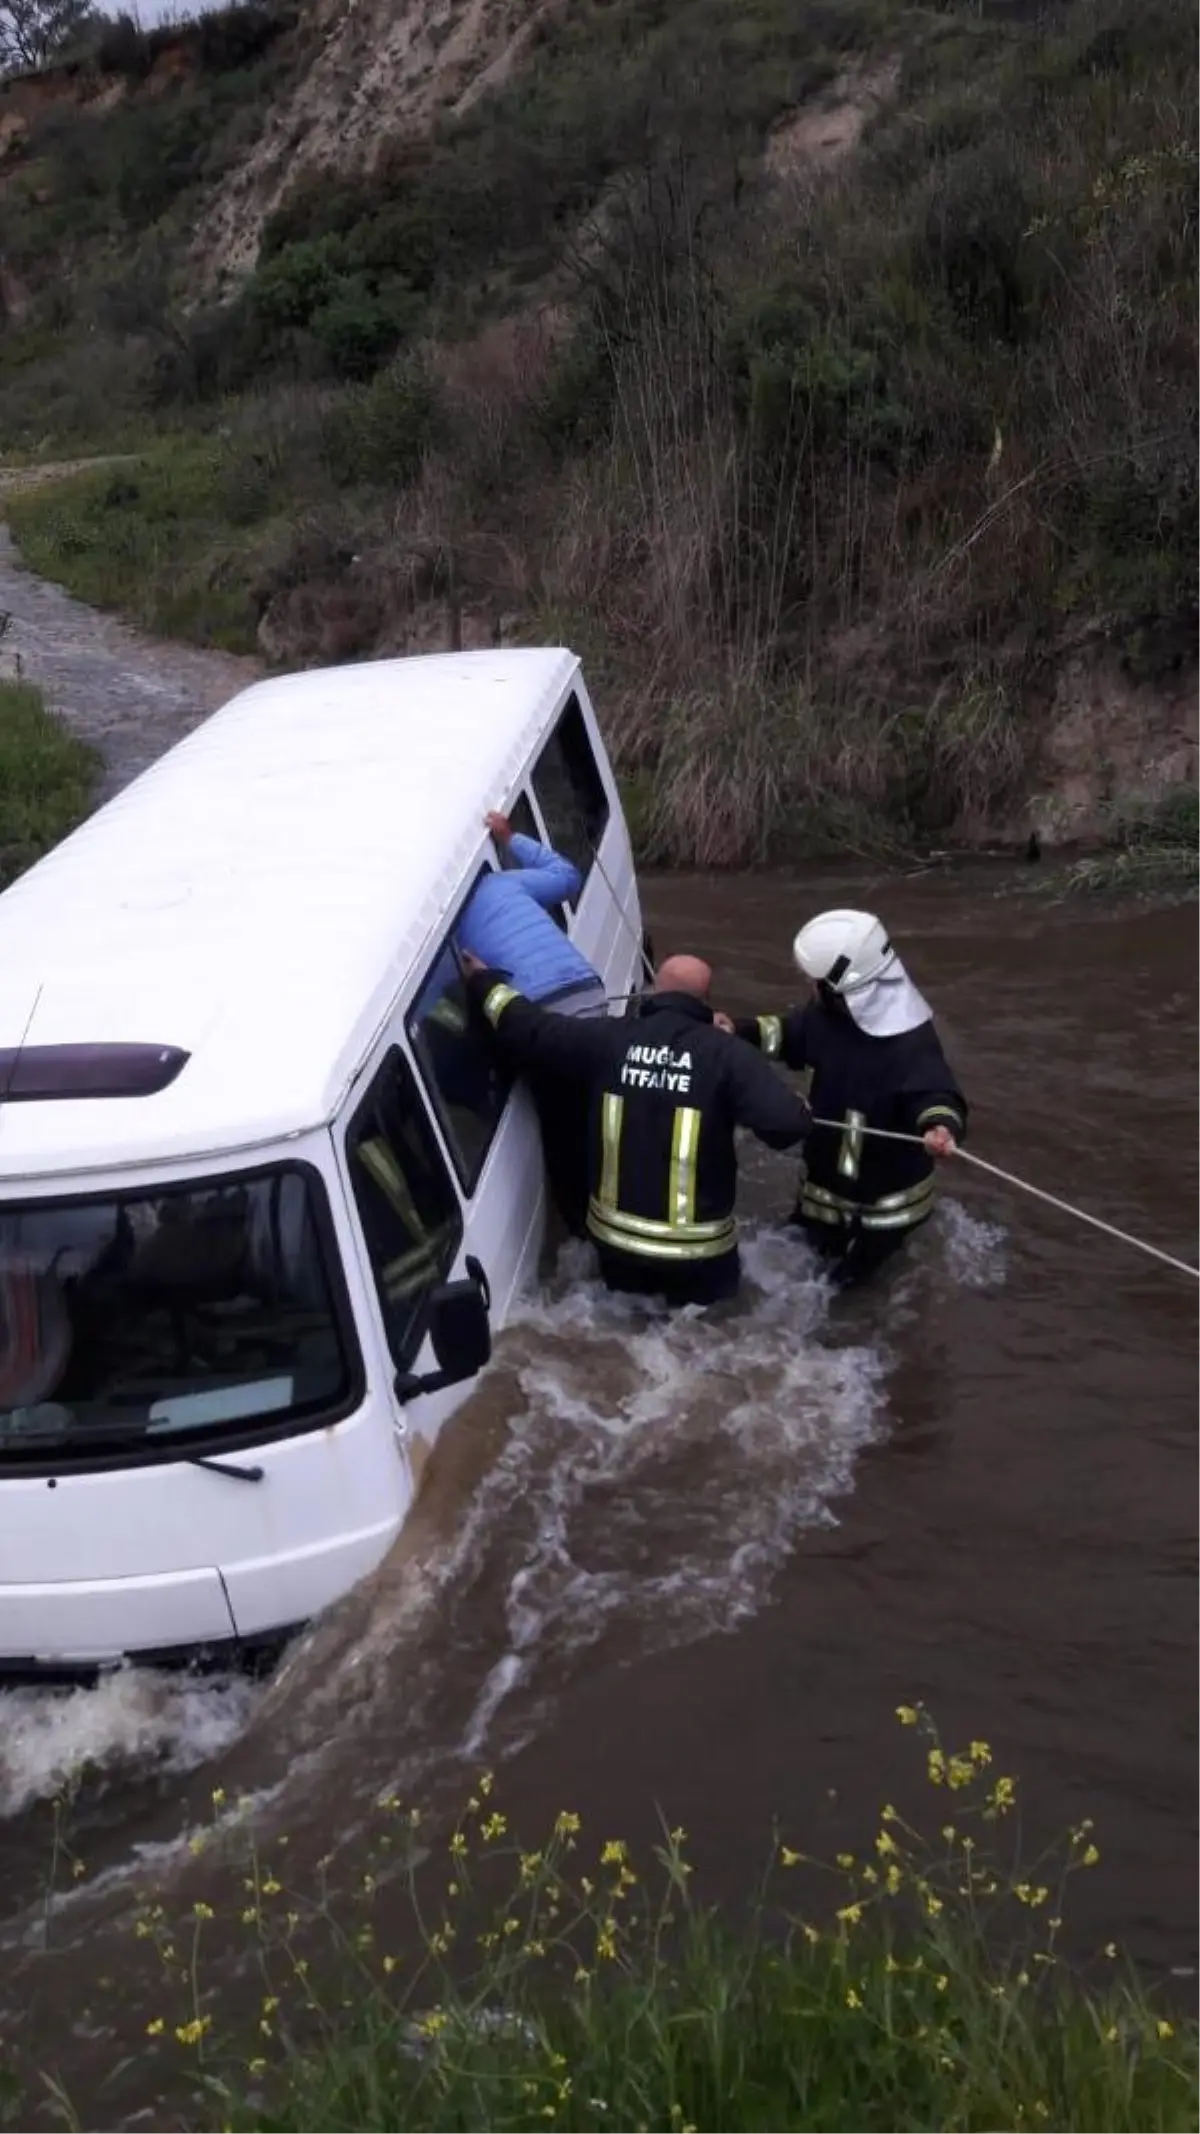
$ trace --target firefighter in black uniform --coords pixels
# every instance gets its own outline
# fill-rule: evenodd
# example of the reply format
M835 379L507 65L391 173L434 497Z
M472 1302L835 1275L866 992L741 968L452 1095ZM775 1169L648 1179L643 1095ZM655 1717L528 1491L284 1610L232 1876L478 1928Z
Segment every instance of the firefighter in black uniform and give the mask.
M825 1260L838 1286L846 1286L875 1271L934 1210L934 1158L951 1155L965 1136L968 1108L943 1052L929 1006L908 977L880 920L872 914L838 909L819 915L797 934L793 951L797 966L815 987L815 998L784 1016L766 1015L722 1025L791 1069L810 1072L809 1099L814 1118L840 1121L838 1128L815 1126L804 1146L804 1173L792 1219ZM878 1140L863 1132L869 1126L921 1138L914 1142Z
M711 972L695 958L675 956L662 965L654 991L635 1018L571 1019L528 1002L496 972L472 969L467 990L514 1066L571 1079L580 1086L580 1133L587 1133L590 1189L586 1228L598 1250L603 1278L610 1289L662 1297L672 1304L710 1304L737 1292L740 1274L734 1206L737 1174L735 1127L746 1127L769 1146L782 1149L798 1144L809 1130L809 1109L766 1062L716 1029L708 1000Z

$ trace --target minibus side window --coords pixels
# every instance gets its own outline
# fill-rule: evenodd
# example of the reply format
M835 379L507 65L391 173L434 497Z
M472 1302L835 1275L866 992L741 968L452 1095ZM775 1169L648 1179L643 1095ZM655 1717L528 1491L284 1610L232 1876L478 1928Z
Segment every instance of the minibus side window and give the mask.
M585 882L609 817L609 802L578 699L574 694L569 698L554 732L538 760L533 776L534 789L553 848L574 862Z
M439 953L416 998L407 1023L408 1034L465 1194L470 1195L477 1183L513 1084L512 1074L489 1045L487 1032L470 1019L460 965L454 947L448 943Z
M461 1240L462 1226L458 1201L406 1057L396 1048L390 1050L353 1118L345 1141L349 1176L362 1227L393 1361L401 1370L411 1366L423 1337L429 1292L448 1275Z

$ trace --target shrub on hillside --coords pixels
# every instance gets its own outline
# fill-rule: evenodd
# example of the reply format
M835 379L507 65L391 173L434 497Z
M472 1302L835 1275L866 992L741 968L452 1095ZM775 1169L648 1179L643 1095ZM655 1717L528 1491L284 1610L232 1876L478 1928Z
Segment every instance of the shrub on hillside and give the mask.
M416 476L425 455L439 435L439 404L430 374L421 360L401 359L380 372L365 386L345 396L329 413L324 426L324 459L333 479L339 484L402 488Z

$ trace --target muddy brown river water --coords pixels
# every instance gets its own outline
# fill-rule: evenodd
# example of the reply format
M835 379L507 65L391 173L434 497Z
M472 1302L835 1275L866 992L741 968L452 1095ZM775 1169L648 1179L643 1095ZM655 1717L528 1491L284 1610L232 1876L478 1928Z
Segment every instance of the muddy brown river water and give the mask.
M85 2125L154 2124L161 2085L145 2033L163 1998L152 1952L130 1932L134 1908L151 1883L165 1904L230 1903L227 1871L187 1841L212 1815L212 1789L248 1795L251 1827L268 1850L284 1835L298 1881L325 1858L332 1893L356 1886L379 1795L399 1791L437 1835L484 1763L514 1827L532 1839L566 1806L597 1832L652 1843L661 1812L684 1826L707 1894L736 1905L759 1874L775 1825L822 1855L870 1836L881 1800L917 1801L921 1762L893 1707L924 1699L950 1737L984 1736L1022 1784L1026 1841L1033 1848L1085 1814L1095 1818L1102 1859L1073 1886L1069 1934L1081 1954L1112 1938L1186 1997L1196 1971L1196 1284L961 1166L950 1174L938 1220L874 1291L832 1305L803 1248L775 1226L790 1201L791 1165L755 1148L745 1158L748 1295L732 1321L655 1323L601 1293L579 1248L499 1341L496 1364L441 1441L411 1524L380 1574L294 1647L271 1683L188 1683L128 1672L89 1692L10 1691L0 1702L0 2046L59 2072ZM1190 1261L1196 1260L1197 913L1000 896L1014 870L981 868L902 879L854 869L800 879L651 879L643 887L656 945L707 954L731 1009L776 1006L790 997L790 934L823 901L879 903L937 1011L970 1098L977 1151ZM122 726L121 662L134 659L163 744L234 681L101 625L0 558L0 587L35 679L40 661L71 715L135 768L143 740ZM227 2013L245 2002L245 1938L215 1936L207 1975ZM56 1818L86 1874L51 1872ZM18 2121L36 2124L45 2106L35 2084Z

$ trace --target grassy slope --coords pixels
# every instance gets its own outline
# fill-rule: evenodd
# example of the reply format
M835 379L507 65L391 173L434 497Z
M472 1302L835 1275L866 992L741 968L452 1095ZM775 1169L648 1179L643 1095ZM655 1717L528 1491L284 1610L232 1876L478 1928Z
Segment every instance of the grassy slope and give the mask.
M161 629L242 648L266 609L285 659L343 658L402 637L410 612L453 577L468 608L580 643L598 676L619 760L647 796L646 837L656 857L724 863L832 840L875 850L1003 812L1037 755L1036 703L1064 634L1106 642L1142 677L1176 669L1194 643L1195 26L1184 0L1063 0L1038 21L952 5L936 13L862 0L851 5L587 0L544 31L519 76L423 146L384 155L373 178L301 189L275 219L250 288L221 316L187 314L173 269L181 229L271 87L267 71L199 82L149 120L80 118L35 143L22 194L26 246L80 228L68 305L46 288L21 334L0 337L0 401L28 431L163 433L137 468L14 501L12 523L36 567ZM883 57L899 70L895 104L870 120L854 158L814 193L763 184L759 155L771 127L846 70ZM511 322L552 286L571 323L553 342Z
M76 826L91 806L98 765L94 752L67 730L61 721L47 711L39 690L24 682L0 682L0 889Z

